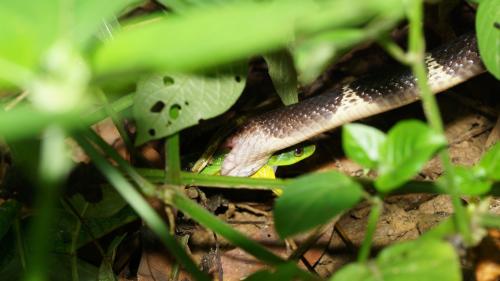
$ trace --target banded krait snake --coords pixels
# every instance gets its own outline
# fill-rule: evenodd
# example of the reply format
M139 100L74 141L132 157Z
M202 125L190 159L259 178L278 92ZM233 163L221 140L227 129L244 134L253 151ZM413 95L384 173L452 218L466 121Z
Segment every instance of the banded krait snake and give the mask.
M221 174L233 176L249 176L266 163L268 158L275 152L306 140L323 132L331 130L346 123L393 109L419 100L419 92L416 85L415 79L410 70L402 70L398 72L379 74L365 77L344 85L339 86L322 94L308 99L287 107L283 107L261 115L249 121L226 141L226 146L231 149L223 163ZM460 83L485 71L479 56L475 34L466 34L445 45L434 50L426 55L425 62L427 67L429 86L434 93L438 93Z

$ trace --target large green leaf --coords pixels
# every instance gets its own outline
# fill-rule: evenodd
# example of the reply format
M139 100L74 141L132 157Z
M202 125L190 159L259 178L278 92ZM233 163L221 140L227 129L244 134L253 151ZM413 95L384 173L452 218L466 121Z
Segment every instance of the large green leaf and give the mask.
M385 134L376 128L360 124L349 124L342 127L342 142L343 148L348 157L356 162L366 168L372 168L376 167L380 157L379 153L380 149L386 138Z
M37 66L42 62L44 57L50 55L46 52L58 41L65 40L80 46L88 42L91 37L103 23L115 14L139 0L118 0L114 1L84 0L69 1L63 0L40 0L36 1L21 0L17 1L0 1L0 17L2 21L0 28L1 39L0 48L0 84L23 86L20 84L28 82L24 80L31 77L26 76L28 70L38 70ZM52 55L48 59L52 66L56 65L61 59Z
M349 46L362 42L366 37L366 35L362 29L350 29L342 29L324 32L310 38L298 44L293 49L293 56L295 60L295 64L299 72L299 79L302 83L306 84L310 83L320 75L332 61L336 57L340 54L341 50Z
M172 10L176 13L183 13L190 10L191 9L196 7L219 6L229 3L237 1L242 1L240 0L191 0L187 1L183 0L159 0L157 1L164 5L168 8Z
M74 25L71 29L71 36L73 41L79 45L86 43L106 21L120 12L133 5L143 2L142 0L115 0L111 1L91 0L77 0L74 4Z
M446 139L441 135L436 133L423 122L415 120L409 120L405 121L401 121L388 132L387 139L380 151L379 177L375 180L375 187L382 192L388 192L402 184L413 177L416 173L420 171L425 164L434 154L438 149L443 148L446 144Z
M40 1L20 0L18 1L0 1L0 17L3 21L0 25L0 62L4 60L16 65L21 65L28 69L33 69L43 54L59 36L62 26L60 22L61 18L61 0L46 0ZM4 73L13 75L11 80L23 79L16 72L15 68L2 64L0 66L0 85L5 83L5 77ZM16 81L6 81L11 83Z
M133 111L138 127L138 135L136 143L141 144L149 140L167 136L187 127L197 124L200 120L214 117L228 110L238 98L244 88L246 72L241 68L234 68L230 71L216 71L214 75L180 74L151 75L139 81L136 94L134 98Z
M406 242L388 247L381 252L375 261L365 264L355 263L346 266L337 272L329 281L398 281L402 280L409 281L434 280L447 281L456 281L461 280L460 264L457 256L452 246L445 242L431 239L421 239L416 241Z
M403 0L388 0L384 1L372 0L357 1L345 0L316 1L310 0L282 0L280 1L239 1L221 6L192 9L181 15L172 15L125 29L115 35L114 39L98 49L95 58L95 68L98 74L115 73L144 69L166 71L188 71L206 68L264 53L285 47L298 36L306 36L329 28L358 25L364 23L378 14L390 10L403 14Z
M274 211L275 225L278 234L282 237L287 237L307 230L326 222L342 212L350 208L360 200L363 192L361 185L339 172L330 172L307 175L299 178L286 185L282 196L276 200Z
M276 91L282 100L283 104L288 105L298 102L298 94L297 73L295 69L293 59L290 53L286 50L282 50L270 54L264 55L264 59L265 59L268 66L268 71Z
M500 4L500 0L481 0L479 6L476 18L476 27L479 49L482 60L490 72L498 79L500 79Z

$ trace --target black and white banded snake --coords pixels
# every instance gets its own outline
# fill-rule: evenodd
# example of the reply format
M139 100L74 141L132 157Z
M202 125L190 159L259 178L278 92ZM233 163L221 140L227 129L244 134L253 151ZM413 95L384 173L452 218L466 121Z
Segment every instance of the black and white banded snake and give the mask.
M232 176L247 176L251 175L264 165L273 153L350 122L387 111L419 100L419 92L417 88L415 79L410 70L405 70L392 73L384 73L363 77L353 82L336 87L322 94L304 100L296 104L278 109L258 116L250 120L226 141L226 145L230 150L223 162L221 174ZM433 93L439 93L484 72L485 68L479 56L476 38L474 34L468 33L428 53L425 58L428 75L428 83Z

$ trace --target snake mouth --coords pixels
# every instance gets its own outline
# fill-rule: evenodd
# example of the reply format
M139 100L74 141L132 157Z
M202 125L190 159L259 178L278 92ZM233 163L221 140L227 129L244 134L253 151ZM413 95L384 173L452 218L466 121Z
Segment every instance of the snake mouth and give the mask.
M244 177L250 176L259 170L263 166L265 165L272 154L272 151L263 150L267 145L261 141L270 137L266 137L258 130L250 130L250 135L247 130L245 137L237 134L226 141L223 147L230 150L223 161L221 169L221 175Z
M271 155L263 157L243 158L251 161L247 161L243 162L236 160L240 158L237 153L233 153L231 152L226 157L223 162L221 169L221 175L229 176L246 177L253 175L256 172L263 166L267 163L268 160Z

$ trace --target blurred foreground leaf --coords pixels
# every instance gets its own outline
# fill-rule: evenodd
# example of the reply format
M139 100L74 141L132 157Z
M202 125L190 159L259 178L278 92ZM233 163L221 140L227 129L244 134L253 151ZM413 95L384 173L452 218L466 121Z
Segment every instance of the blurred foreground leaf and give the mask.
M170 15L164 18L123 29L115 35L114 39L98 49L94 60L95 69L98 74L122 73L126 71L156 70L163 71L189 71L202 69L269 52L285 47L297 37L310 35L323 30L343 26L352 26L364 23L376 15L388 11L403 15L403 2L399 0L350 0L312 1L282 0L280 1L240 1L222 6L217 6L200 9L192 9L181 15Z
M461 280L460 264L457 256L453 248L450 244L438 240L428 239L419 239L419 240L393 245L383 250L373 262L366 263L356 263L345 266L336 273L329 281L397 281L401 280L410 281L430 280L451 281Z
M476 196L484 194L490 191L493 183L482 178L479 171L469 167L457 166L453 168L453 179L455 183L454 185L457 189L458 193L462 195ZM438 183L446 190L446 180L442 177L438 179Z

